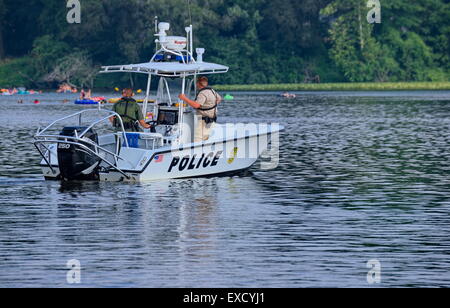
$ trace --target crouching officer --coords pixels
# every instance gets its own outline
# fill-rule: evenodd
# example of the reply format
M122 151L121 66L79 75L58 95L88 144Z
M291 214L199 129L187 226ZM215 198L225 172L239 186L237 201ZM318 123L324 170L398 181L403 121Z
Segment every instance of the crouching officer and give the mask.
M209 83L208 78L203 76L198 78L197 82L197 86L198 92L195 101L191 100L184 94L180 94L179 98L188 104L192 107L197 110L198 124L195 130L195 135L194 142L200 142L208 140L214 127L217 120L218 110L218 106L222 100L221 96L213 89L209 87Z
M122 98L118 102L113 105L113 111L121 116L125 130L129 132L140 132L140 126L146 129L151 128L151 126L145 122L143 114L141 109L135 99L133 99L134 94L132 89L124 89ZM116 116L111 116L110 120L114 127L121 130L121 125L119 121Z

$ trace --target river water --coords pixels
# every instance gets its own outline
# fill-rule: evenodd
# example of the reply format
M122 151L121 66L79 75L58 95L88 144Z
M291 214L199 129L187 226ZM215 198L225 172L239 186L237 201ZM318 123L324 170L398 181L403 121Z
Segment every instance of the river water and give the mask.
M70 287L66 279L68 260L77 259L81 264L81 287L407 287L411 286L450 287L450 141L450 92L336 92L332 93L303 93L296 99L280 99L273 93L235 93L235 101L221 105L221 122L276 122L287 126L281 138L281 159L277 170L263 171L256 165L249 175L230 178L180 180L141 184L105 183L64 184L43 181L38 166L39 158L30 142L37 127L82 108L61 100L75 97L50 94L24 98L24 105L17 104L18 97L0 97L0 287ZM367 280L368 260L377 260L381 268L381 284L370 285ZM36 97L42 102L38 106L31 103Z

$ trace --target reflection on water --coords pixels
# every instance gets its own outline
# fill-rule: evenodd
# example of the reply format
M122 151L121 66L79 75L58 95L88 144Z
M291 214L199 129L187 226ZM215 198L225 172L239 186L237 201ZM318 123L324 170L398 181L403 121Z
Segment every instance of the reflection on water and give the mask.
M280 122L287 127L282 139L280 168L267 172L254 168L251 175L242 177L182 180L140 184L108 183L62 183L42 181L37 165L39 160L30 141L38 126L84 107L61 103L62 98L52 94L41 97L42 105L16 104L13 98L0 98L0 165L0 286L47 286L66 287L66 261L76 258L82 265L82 286L110 287L324 287L366 287L367 260L378 259L382 265L382 286L450 286L450 241L448 237L450 229L449 134L450 92L416 93L405 98L404 93L395 93L391 96L346 94L305 94L294 100L282 100L273 95L236 94L236 102L227 102L220 109L224 121Z

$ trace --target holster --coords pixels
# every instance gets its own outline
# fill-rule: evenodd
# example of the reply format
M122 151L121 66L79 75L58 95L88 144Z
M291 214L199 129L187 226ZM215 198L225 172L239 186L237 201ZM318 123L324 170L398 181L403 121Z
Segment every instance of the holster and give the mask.
M123 125L125 130L128 131L139 132L140 130L140 129L139 125L135 122L124 122ZM116 123L115 127L121 129L121 127L120 123Z
M217 121L217 117L213 118L206 117L202 117L202 120L205 121L206 124L209 125L213 123L216 123Z

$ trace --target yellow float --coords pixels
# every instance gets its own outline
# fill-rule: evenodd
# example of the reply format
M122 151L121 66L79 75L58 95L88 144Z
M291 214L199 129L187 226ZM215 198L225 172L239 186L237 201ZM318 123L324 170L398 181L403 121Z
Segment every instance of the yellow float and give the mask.
M114 104L120 101L122 99L120 98L111 98L113 99L109 99L108 102L112 104ZM143 103L145 101L142 99L137 99L136 101L139 103ZM148 103L151 103L149 104L156 102L153 100L149 100Z

